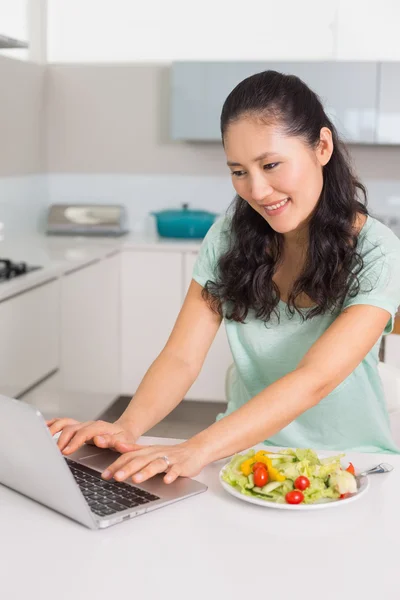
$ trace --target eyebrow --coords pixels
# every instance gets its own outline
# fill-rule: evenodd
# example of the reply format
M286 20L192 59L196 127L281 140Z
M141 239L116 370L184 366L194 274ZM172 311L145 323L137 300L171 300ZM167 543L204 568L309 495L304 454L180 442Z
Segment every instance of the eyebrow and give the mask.
M266 152L262 154L253 159L252 162L257 162L262 160L270 156L276 154L271 152L270 152ZM227 164L229 166L233 166L231 167L237 166L241 166L241 163L234 162L230 161L228 161Z

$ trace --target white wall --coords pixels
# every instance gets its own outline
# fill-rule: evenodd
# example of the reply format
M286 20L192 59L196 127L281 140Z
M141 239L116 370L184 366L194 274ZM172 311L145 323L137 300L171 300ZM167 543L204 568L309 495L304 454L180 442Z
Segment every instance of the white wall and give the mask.
M182 0L154 0L148 2L125 0L49 0L48 15L49 30L48 37L48 58L50 62L108 62L145 61L168 62L179 59L228 60L266 59L277 53L280 58L293 58L293 48L296 48L296 55L307 60L316 56L316 52L323 58L333 58L333 28L338 0L323 2L316 0L288 1L281 3L270 0L253 0L246 3L241 0L204 0L197 2Z
M397 25L400 21L400 1L383 0L374 7L358 0L302 1L251 0L244 6L243 0L204 0L198 4L181 0L154 0L150 3L134 0L48 0L48 41L49 61L65 64L49 65L46 75L46 159L40 139L40 70L28 64L29 72L11 64L17 61L0 60L3 88L0 124L3 138L0 165L0 219L9 231L43 224L47 202L123 202L128 208L131 229L141 230L145 225L150 211L187 202L192 206L222 212L231 200L233 192L220 144L171 144L168 134L169 62L179 59L223 60L343 58L398 59ZM370 191L371 207L378 214L400 214L400 147L352 146L351 150L358 172ZM45 6L46 0L28 0L36 6ZM85 62L102 62L108 65L84 65ZM17 218L17 208L24 209Z
M28 23L27 18L28 0L0 0L0 33L9 37L21 40L27 40L28 36Z
M69 64L48 66L46 92L47 144L46 170L49 174L49 202L109 202L123 203L128 209L131 229L142 230L149 211L170 207L179 207L184 201L195 207L221 212L228 205L234 194L221 143L194 143L172 142L168 135L169 115L169 65L139 64ZM400 147L352 146L350 148L358 172L370 191L371 207L377 215L400 214Z
M48 62L132 62L139 61L170 62L174 60L317 60L338 58L348 60L400 60L400 45L398 41L398 28L400 21L400 2L396 0L382 0L373 3L362 0L288 0L281 2L273 0L204 0L197 2L186 0L89 0L48 0Z
M1 83L0 104L0 176L11 176L41 173L45 170L44 160L43 135L45 125L44 114L44 69L41 65L24 62L0 56L0 79Z

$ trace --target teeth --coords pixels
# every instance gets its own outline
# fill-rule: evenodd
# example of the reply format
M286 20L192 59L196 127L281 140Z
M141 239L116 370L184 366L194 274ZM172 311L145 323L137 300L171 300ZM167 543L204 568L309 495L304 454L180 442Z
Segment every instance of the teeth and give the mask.
M265 206L266 210L271 211L275 210L283 206L288 202L289 198L286 198L286 199L277 204L269 206Z

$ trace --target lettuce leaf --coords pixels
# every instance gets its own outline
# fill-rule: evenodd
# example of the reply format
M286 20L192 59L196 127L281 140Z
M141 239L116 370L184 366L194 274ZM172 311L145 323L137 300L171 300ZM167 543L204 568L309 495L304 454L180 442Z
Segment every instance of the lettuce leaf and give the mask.
M253 474L245 477L240 468L242 463L255 455L255 450L251 450L247 453L235 455L226 466L222 474L223 480L246 495L251 496L278 503L286 503L285 495L294 488L294 481L301 475L306 476L310 481L310 487L303 491L305 505L320 501L338 499L341 494L357 492L356 480L351 474L343 470L341 466L341 460L346 454L341 454L323 459L319 459L316 453L310 449L285 449L278 453L266 453L272 459L272 464L287 479L278 486L270 483L262 488L255 488Z

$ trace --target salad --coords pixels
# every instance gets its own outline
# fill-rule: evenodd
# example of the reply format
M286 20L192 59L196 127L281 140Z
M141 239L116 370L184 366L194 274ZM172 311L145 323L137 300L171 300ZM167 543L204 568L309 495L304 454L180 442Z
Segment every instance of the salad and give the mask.
M350 463L346 469L342 468L341 460L345 454L320 459L312 449L285 449L278 452L272 452L264 450L257 451L251 450L245 454L236 454L223 470L222 479L243 494L260 498L270 502L296 504L309 504L321 501L336 500L357 492L357 485L354 466Z

